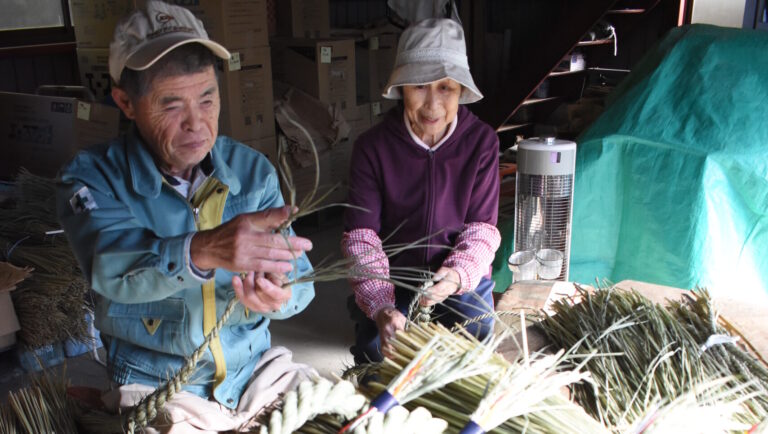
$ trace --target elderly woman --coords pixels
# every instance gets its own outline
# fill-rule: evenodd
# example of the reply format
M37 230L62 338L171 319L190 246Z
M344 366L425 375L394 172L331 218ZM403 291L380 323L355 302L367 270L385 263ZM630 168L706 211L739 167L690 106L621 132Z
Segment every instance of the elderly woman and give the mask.
M388 275L391 268L414 267L432 270L435 283L420 300L421 305L436 307L431 316L448 327L493 310L492 281L487 277L501 236L496 228L499 186L498 171L498 138L492 128L478 119L463 105L480 100L482 95L475 85L468 68L463 31L460 24L448 19L429 19L417 23L405 30L400 39L395 67L383 94L388 99L403 99L403 104L389 112L383 121L359 137L354 148L351 161L349 202L360 208L349 208L346 213L342 250L345 256L355 258L357 264L378 275ZM406 314L414 293L378 279L354 279L352 283L356 305L349 303L356 324L356 343L351 349L357 363L380 360L390 349L388 342L406 323ZM409 243L428 237L429 246L405 251L388 259L383 251L381 237L388 237L389 243ZM470 331L482 338L492 328L492 319L471 325Z

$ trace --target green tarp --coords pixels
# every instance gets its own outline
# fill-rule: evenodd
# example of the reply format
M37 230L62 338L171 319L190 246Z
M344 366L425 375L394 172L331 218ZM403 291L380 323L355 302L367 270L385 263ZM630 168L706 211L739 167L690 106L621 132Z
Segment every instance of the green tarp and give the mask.
M768 293L768 33L752 30L730 29L704 25L695 25L675 29L644 57L612 95L604 113L578 140L574 201L570 280L591 283L597 278L615 281L632 279L684 288L707 286L714 292L726 292L741 296Z

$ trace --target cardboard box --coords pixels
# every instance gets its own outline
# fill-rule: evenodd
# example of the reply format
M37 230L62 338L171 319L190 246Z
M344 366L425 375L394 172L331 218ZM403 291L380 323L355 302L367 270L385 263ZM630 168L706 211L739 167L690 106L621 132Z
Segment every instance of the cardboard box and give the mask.
M16 332L21 328L16 315L9 290L2 290L0 293L0 352L5 351L16 343Z
M269 46L267 18L267 0L165 0L170 3L188 8L197 18L201 20L210 38L223 45L231 51L252 47ZM146 0L136 0L137 7L142 7L146 4Z
M4 144L4 155L0 162L0 177L14 178L22 166L37 174L50 177L55 176L60 166L69 160L78 150L94 144L106 142L118 136L119 110L113 107L66 97L56 97L0 92L0 139Z
M359 103L379 101L383 100L382 92L394 67L397 50L397 34L382 34L372 36L356 43L356 71L357 99Z
M342 111L342 115L347 122L359 121L360 120L367 120L370 125L371 108L369 103L365 103L363 104L347 107Z
M131 12L134 8L134 0L69 0L70 11L78 48L108 47L113 38L115 26L121 18Z
M79 71L80 75L81 85L90 89L97 101L103 101L111 97L111 79L108 66L109 48L77 48L77 58Z
M384 117L390 110L398 105L398 100L383 99L380 101L370 103L370 120L372 126L382 121Z
M297 38L325 38L329 37L330 31L330 13L329 0L277 0L277 26L278 34L285 36Z
M0 262L0 352L7 350L16 343L16 332L21 329L13 304L10 292L15 289L17 284L28 278L32 270L31 268L23 268L17 267L7 262Z
M298 88L327 104L340 103L342 110L356 105L355 62L355 45L352 39L325 39L321 40L305 39L288 39L274 38L273 43L273 63L275 71L274 78Z
M33 349L22 347L17 348L16 353L17 359L22 368L28 372L40 372L49 367L57 366L66 360L62 342L55 343L46 345Z
M270 137L262 138L263 139L251 140L243 141L243 143L267 156L272 164L277 168L277 139L274 135Z
M316 169L314 165L307 167L300 167L294 163L289 159L289 165L296 192L296 205L300 204L311 191L314 185ZM319 186L315 198L319 197L332 187L333 183L331 175L331 164L330 149L318 154L319 164ZM289 204L289 190L285 184L281 186L285 201ZM278 135L278 141L286 140L284 136ZM283 181L281 176L281 182Z
M221 83L220 90L222 103L219 125L219 132L240 141L254 140L275 136L272 79L272 71L269 47L257 47L232 52L233 58L221 73Z
M370 128L370 122L368 118L349 121L351 129L349 137L340 141L334 146L318 155L320 175L319 187L317 195L320 196L335 186L331 194L326 198L325 203L337 203L345 201L349 187L349 167L353 146L358 136ZM304 168L292 165L291 169L296 188L297 204L311 191L315 180L315 167ZM285 187L283 187L285 197L287 197Z

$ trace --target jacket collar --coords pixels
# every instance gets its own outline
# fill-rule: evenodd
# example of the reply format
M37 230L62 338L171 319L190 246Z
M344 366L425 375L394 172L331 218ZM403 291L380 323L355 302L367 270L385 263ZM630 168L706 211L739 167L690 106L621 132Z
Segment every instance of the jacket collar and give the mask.
M134 124L126 138L127 153L133 190L146 197L155 198L159 195L162 185L163 175L157 167L151 154L140 137ZM239 193L241 186L240 181L227 163L223 160L220 152L222 137L218 137L209 155L213 168L211 175L229 187L230 193L235 194Z

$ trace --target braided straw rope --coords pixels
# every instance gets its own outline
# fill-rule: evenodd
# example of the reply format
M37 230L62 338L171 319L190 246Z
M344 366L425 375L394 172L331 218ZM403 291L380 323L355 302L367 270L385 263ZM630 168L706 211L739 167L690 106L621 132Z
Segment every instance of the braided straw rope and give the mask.
M202 344L187 358L183 367L168 381L164 387L159 388L145 397L129 412L126 430L127 434L133 434L137 428L146 427L157 415L167 402L173 398L174 394L180 391L182 386L188 383L190 377L194 372L197 365L213 339L217 338L221 329L233 312L238 304L237 298L233 298L229 302L224 312L212 330L205 338Z
M420 302L423 296L427 293L427 289L434 285L433 281L427 280L422 285L412 299L407 312L407 317L409 321L419 324L427 323L430 322L433 306L421 306Z
M307 422L322 414L338 415L348 420L368 409L368 400L356 390L353 384L345 380L332 384L328 379L320 378L315 381L304 381L294 390L287 392L283 400L282 409L271 412L268 423L260 427L259 434L287 434L295 432ZM353 434L372 434L396 432L400 434L423 434L442 433L447 427L447 422L441 419L433 418L430 412L423 408L418 408L411 412L400 406L396 406L385 415L378 412L364 423L354 429Z

